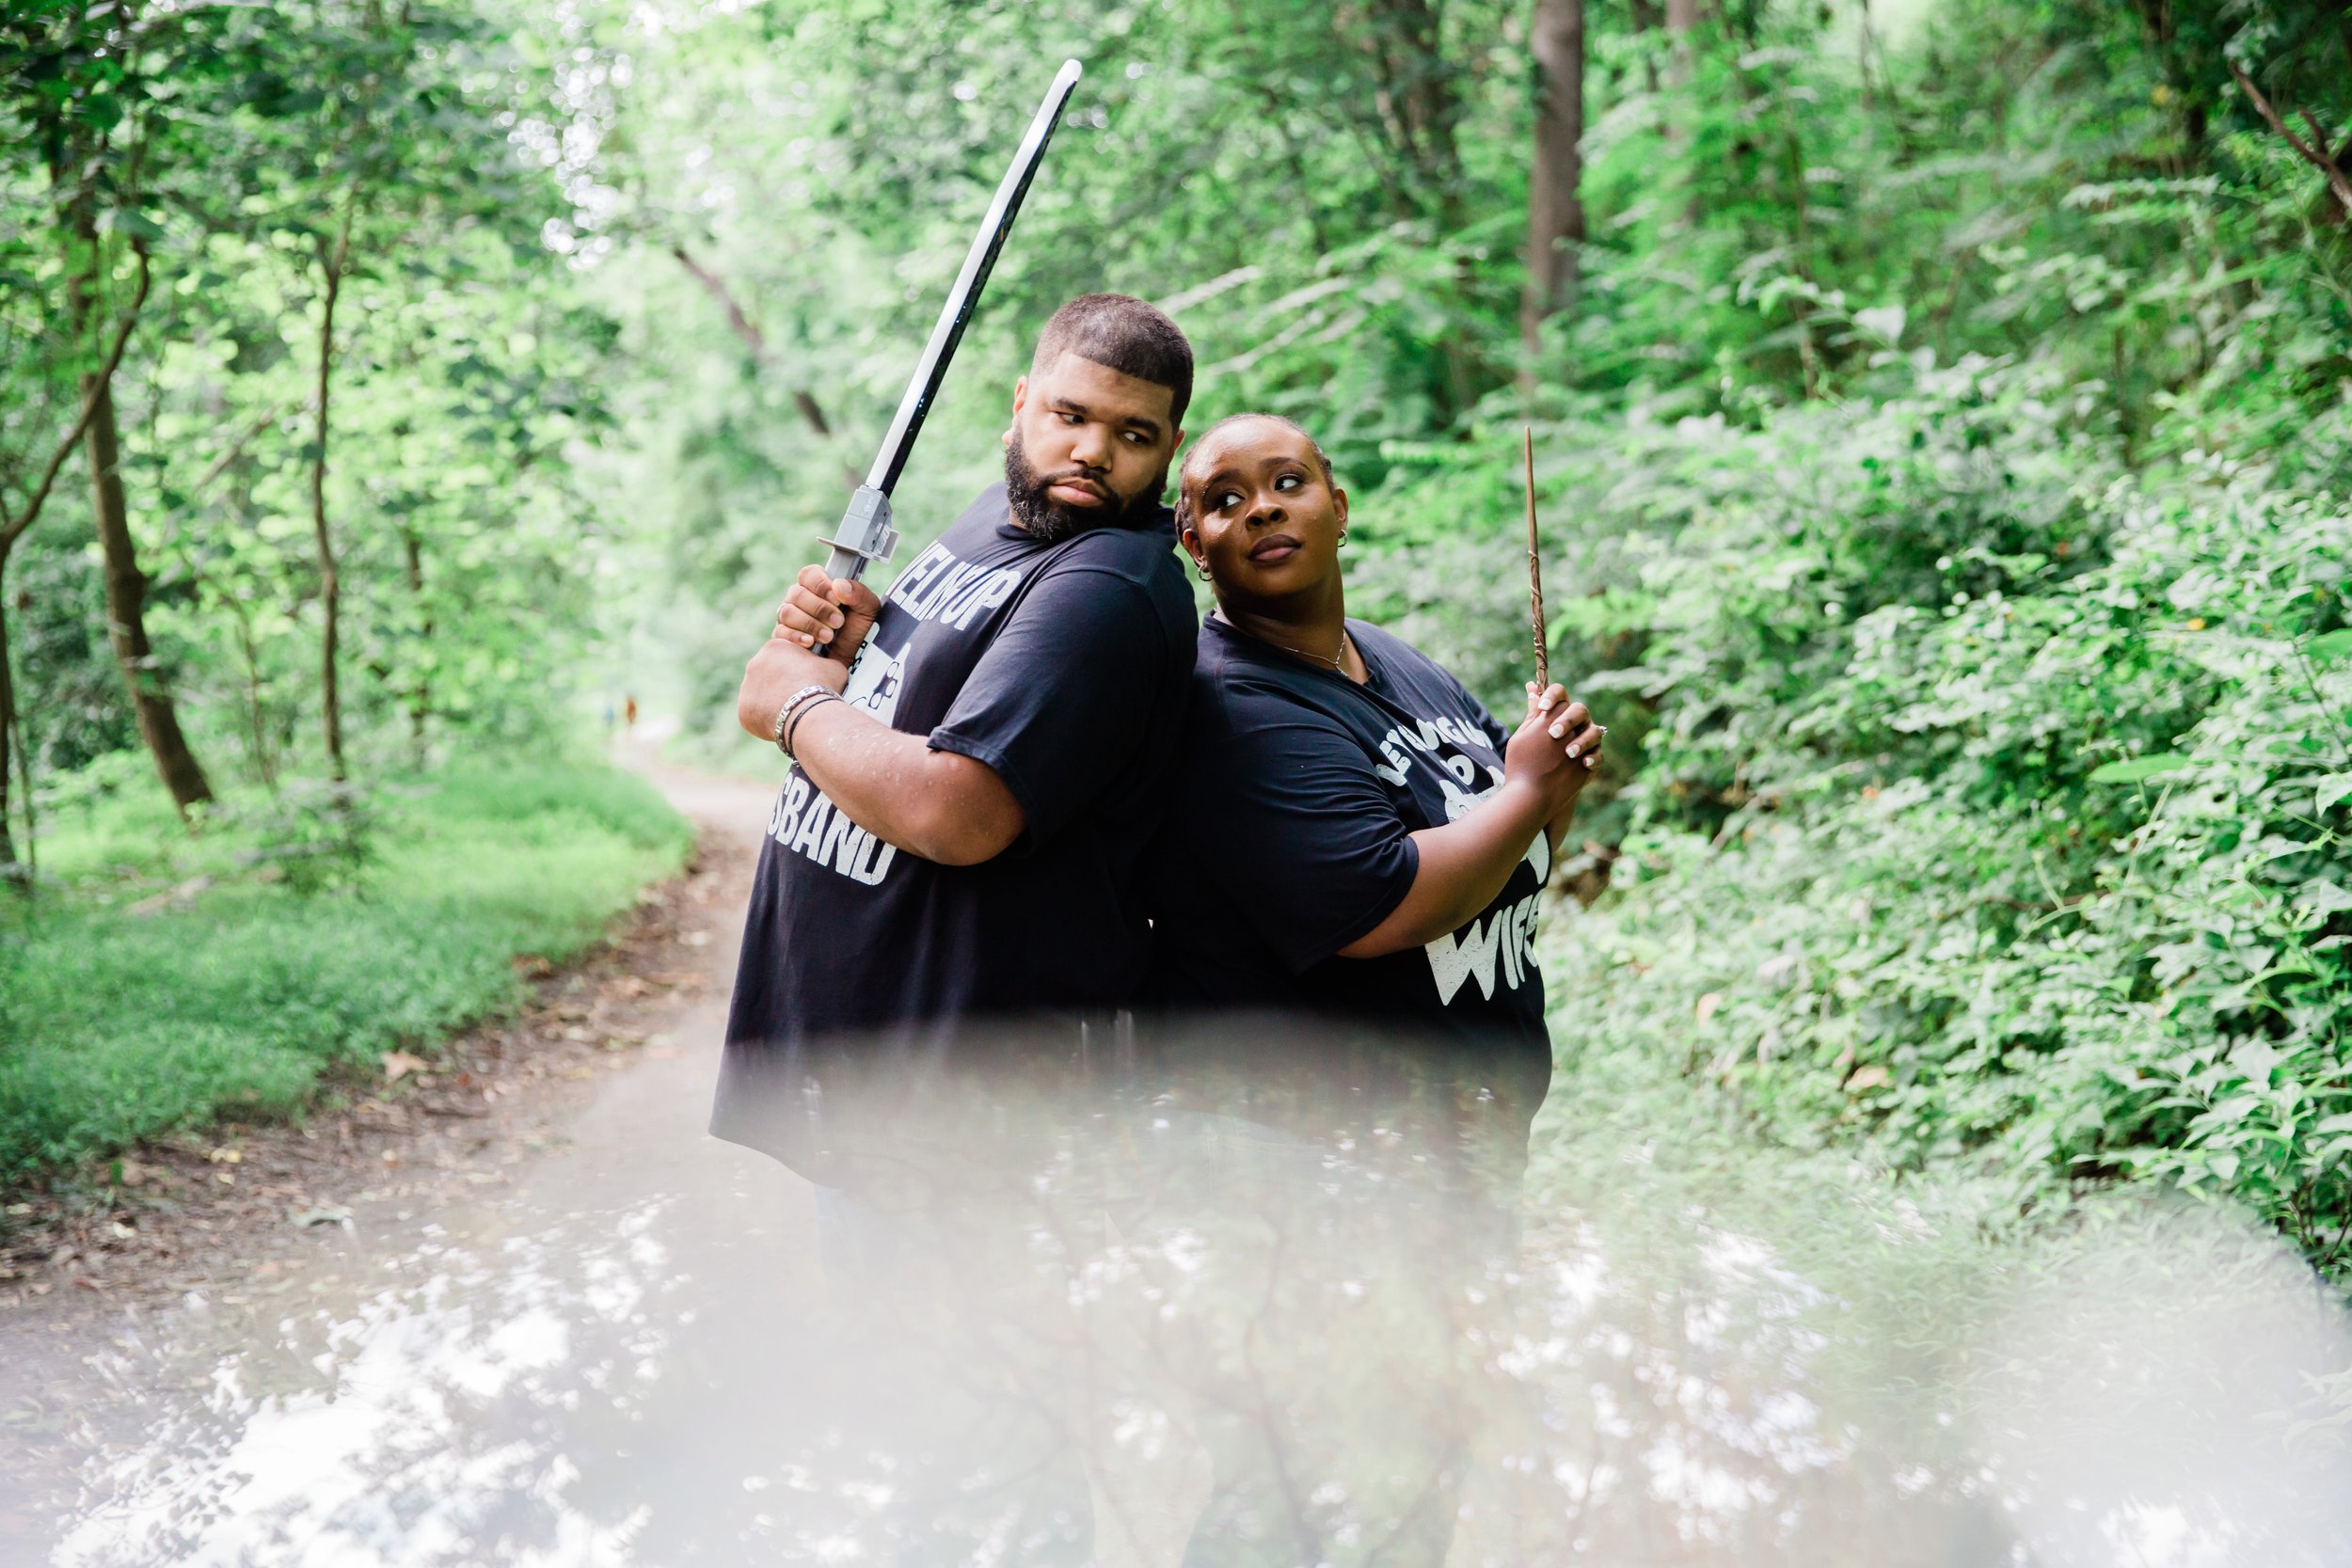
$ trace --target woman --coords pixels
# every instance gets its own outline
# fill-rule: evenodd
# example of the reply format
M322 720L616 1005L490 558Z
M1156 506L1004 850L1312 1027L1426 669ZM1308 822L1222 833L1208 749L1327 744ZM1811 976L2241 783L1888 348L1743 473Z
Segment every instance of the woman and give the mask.
M1540 1047L1548 1069L1543 990L1532 942L1550 854L1597 761L1604 732L1560 687L1530 691L1526 719L1509 733L1444 670L1401 640L1345 615L1339 558L1349 511L1321 448L1289 420L1253 413L1222 420L1194 445L1180 472L1180 541L1217 600L1200 637L1190 721L1168 826L1155 854L1155 993L1168 1009L1337 1012L1464 1043Z

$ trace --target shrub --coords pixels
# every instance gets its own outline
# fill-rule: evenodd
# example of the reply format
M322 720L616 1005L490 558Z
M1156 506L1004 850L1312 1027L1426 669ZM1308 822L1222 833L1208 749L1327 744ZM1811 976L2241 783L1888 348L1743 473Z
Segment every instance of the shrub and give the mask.
M81 882L19 911L0 956L0 1182L10 1182L224 1113L287 1115L298 1111L331 1069L370 1065L388 1049L429 1050L457 1029L516 1001L517 955L562 959L593 942L643 884L677 867L691 839L686 826L644 782L602 768L550 767L455 772L381 791L384 816L369 835L370 859L329 886L306 879L258 879L274 862L250 851L280 841L284 823L257 805L226 811L179 857L119 827L101 808L51 859L82 869ZM132 914L128 899L105 902L111 880L125 875L177 875L198 865L218 869L221 881L155 912Z

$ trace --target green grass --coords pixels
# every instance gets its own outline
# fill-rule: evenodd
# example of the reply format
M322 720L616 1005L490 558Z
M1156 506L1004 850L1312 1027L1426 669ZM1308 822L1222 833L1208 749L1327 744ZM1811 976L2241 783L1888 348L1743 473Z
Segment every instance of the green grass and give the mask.
M0 924L0 1187L224 1115L285 1116L300 1111L334 1069L370 1065L389 1049L429 1050L455 1031L516 1002L518 956L562 960L593 943L642 886L676 869L691 845L691 830L645 783L599 766L453 771L383 786L366 800L369 855L329 887L309 891L258 869L252 851L289 839L287 807L241 800L191 839L140 790L70 813L43 847L43 872L61 882ZM143 898L207 874L215 884L159 912L131 912Z

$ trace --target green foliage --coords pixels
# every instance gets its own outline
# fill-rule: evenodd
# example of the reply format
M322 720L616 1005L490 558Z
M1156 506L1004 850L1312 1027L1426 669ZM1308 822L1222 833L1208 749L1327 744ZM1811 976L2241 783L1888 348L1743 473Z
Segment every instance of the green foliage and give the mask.
M453 1030L510 1005L519 993L515 960L524 955L559 961L594 941L644 883L675 869L691 843L686 827L642 781L600 768L452 770L387 786L369 860L331 891L304 892L304 879L284 874L284 808L262 798L233 802L198 840L176 846L147 792L101 800L67 814L48 865L72 883L9 913L0 939L0 1181L9 1182L220 1115L292 1116L336 1072L370 1069L385 1050L432 1051Z
M1726 1089L1775 1137L1805 1145L1836 1131L1867 1137L1901 1166L1983 1161L2032 1193L2077 1180L2152 1175L2247 1201L2331 1268L2352 1265L2351 973L2352 849L2343 833L2352 765L2352 668L2343 657L2352 522L2336 503L2278 487L2273 469L2216 461L2133 479L2052 428L2032 372L1939 376L1863 418L1793 409L1659 481L1711 502L1663 512L1671 526L1637 553L1644 661L1607 673L1659 704L1616 895L1563 944L1601 1040L1645 1041ZM1805 521L1775 508L1756 487L1789 472L1806 475ZM1619 480L1616 502L1638 509L1649 489Z
M1578 886L1617 885L1556 942L1596 1049L1657 1053L1772 1138L1983 1176L2027 1203L2091 1183L2149 1179L2248 1201L2332 1268L2347 1264L2346 963L2352 634L2342 602L2352 436L2352 218L2279 124L2333 152L2352 109L2339 8L2309 0L1945 0L1931 6L1722 4L1676 34L1659 8L1585 6L1583 240L1568 300L1524 348L1518 318L1533 106L1527 6L1492 0L988 0L310 3L275 8L18 7L0 39L0 502L11 507L72 416L98 334L64 328L74 289L119 309L144 250L157 281L115 388L157 656L207 756L231 756L247 788L195 840L119 751L135 736L88 552L85 486L63 484L5 569L47 870L69 878L261 875L224 846L288 845L320 908L359 909L394 882L411 807L388 778L501 736L548 736L626 689L727 735L737 672L879 436L982 203L1056 59L1075 54L1089 72L897 498L910 553L996 470L1008 393L1044 311L1082 289L1156 298L1192 334L1201 365L1192 425L1252 405L1296 416L1329 447L1353 500L1352 601L1437 654L1501 706L1527 674L1517 436L1535 424L1555 668L1612 727L1608 773L1582 811ZM321 574L310 488L326 263L349 234L325 495L341 567L345 721L362 795L312 800L285 780L319 772Z

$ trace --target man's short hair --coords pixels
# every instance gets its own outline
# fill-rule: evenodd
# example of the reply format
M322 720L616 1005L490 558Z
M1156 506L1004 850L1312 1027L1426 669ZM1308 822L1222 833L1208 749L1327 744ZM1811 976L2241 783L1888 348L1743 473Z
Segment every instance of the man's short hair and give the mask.
M1145 301L1122 294L1096 293L1073 298L1056 310L1038 338L1030 374L1042 373L1067 352L1126 375L1171 389L1170 424L1180 425L1191 396L1194 370L1193 355L1186 336L1166 314Z

